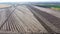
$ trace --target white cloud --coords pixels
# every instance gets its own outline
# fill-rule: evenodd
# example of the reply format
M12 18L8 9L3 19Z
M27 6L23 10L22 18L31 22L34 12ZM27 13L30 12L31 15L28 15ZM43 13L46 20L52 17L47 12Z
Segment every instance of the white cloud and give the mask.
M0 0L0 2L60 2L60 0Z

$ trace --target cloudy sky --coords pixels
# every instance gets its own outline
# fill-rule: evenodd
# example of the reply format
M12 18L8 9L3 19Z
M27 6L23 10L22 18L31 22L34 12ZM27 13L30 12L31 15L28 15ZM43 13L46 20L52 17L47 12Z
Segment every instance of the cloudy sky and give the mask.
M0 0L0 2L60 2L60 0Z

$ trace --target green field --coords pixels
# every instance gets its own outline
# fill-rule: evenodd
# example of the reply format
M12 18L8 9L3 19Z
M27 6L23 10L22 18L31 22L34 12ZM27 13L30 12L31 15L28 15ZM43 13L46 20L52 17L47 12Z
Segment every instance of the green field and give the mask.
M60 5L56 5L50 4L44 4L40 5L35 5L37 6L47 8L51 8L55 10L60 10Z

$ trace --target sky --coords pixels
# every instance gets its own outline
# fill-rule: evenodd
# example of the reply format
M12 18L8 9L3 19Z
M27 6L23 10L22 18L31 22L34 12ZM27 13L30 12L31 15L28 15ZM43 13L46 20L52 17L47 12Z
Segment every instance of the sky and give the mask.
M0 2L60 2L60 0L0 0Z

